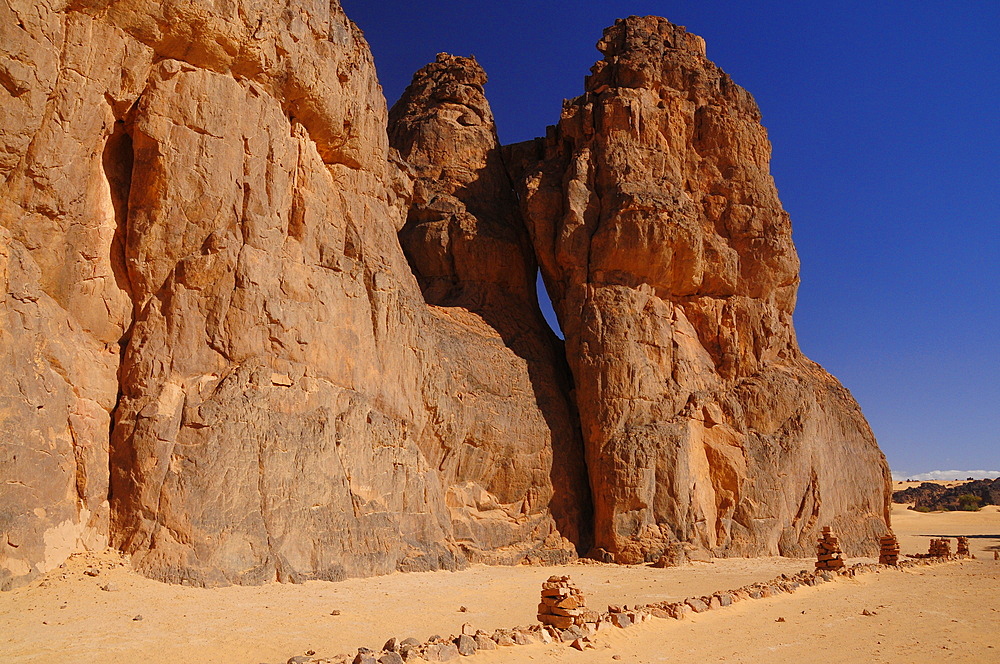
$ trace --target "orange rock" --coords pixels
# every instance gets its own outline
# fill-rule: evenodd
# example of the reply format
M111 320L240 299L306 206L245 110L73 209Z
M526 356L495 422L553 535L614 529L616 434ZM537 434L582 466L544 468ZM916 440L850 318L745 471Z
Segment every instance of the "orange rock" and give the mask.
M585 94L565 104L560 122L545 138L508 147L508 160L522 184L521 203L545 280L566 337L567 354L574 377L594 501L596 546L621 563L656 560L674 539L731 555L805 555L820 523L836 520L849 552L874 553L873 539L887 527L890 479L886 462L857 404L839 383L799 351L792 324L799 265L791 237L791 227L768 170L770 148L754 99L704 56L704 41L658 17L629 17L607 29L598 47L604 54L587 79Z
M336 3L145 3L123 0L113 3L10 3L0 9L5 74L0 115L0 319L4 437L11 452L0 459L0 533L0 589L23 584L81 547L117 546L147 576L205 585L339 578L401 570L452 568L471 562L567 561L596 536L597 552L624 563L658 559L672 542L690 546L684 557L806 553L821 521L837 523L848 550L870 547L887 522L888 471L861 413L845 389L798 351L791 321L799 270L788 223L767 170L769 146L752 98L704 57L704 41L661 19L631 17L610 28L599 46L606 55L549 138L502 150L482 88L486 76L473 60L444 55L420 72L389 118L366 42ZM537 257L567 337L564 350L544 324L533 291Z

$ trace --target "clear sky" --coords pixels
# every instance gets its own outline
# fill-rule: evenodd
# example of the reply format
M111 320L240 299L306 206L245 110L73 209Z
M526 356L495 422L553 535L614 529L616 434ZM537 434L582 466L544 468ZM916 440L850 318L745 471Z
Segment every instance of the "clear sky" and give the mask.
M563 1L546 2L342 0L347 13L366 32L390 106L398 98L414 72L441 52L476 56L491 78L486 90L504 143L530 139L558 120L562 99L580 95L587 70L600 55L594 47L604 28L621 16L657 14L707 39L709 57L756 97L773 145L772 170L784 204L792 218L795 241L803 266L795 323L802 350L840 379L857 397L894 471L908 476L936 470L1000 470L1000 158L1000 3L995 0L788 2Z

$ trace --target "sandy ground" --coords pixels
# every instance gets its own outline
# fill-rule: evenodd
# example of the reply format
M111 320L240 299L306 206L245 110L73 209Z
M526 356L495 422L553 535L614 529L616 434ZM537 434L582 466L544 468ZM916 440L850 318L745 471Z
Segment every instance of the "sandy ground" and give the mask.
M201 589L160 584L133 574L111 553L76 557L64 567L25 588L0 594L0 662L154 662L167 664L196 661L239 663L280 662L309 650L328 656L366 646L377 650L387 638L458 633L463 622L487 630L533 623L539 585L549 574L570 574L593 607L683 599L811 568L813 561L777 558L720 560L674 569L583 564L560 567L472 568L459 572L400 574L341 582ZM561 645L523 646L477 655L472 662L572 662L578 664L625 662L660 662L674 659L737 662L977 662L1000 661L1000 566L991 553L1000 547L1000 510L993 506L976 513L918 513L897 505L893 511L894 527L905 553L926 552L930 536L969 535L978 560L903 571L887 571L800 590L794 594L743 603L681 621L657 619L629 629L598 634L597 649L580 653ZM100 588L110 582L119 589L109 592ZM100 569L98 576L86 575L87 570ZM862 609L877 613L863 617Z

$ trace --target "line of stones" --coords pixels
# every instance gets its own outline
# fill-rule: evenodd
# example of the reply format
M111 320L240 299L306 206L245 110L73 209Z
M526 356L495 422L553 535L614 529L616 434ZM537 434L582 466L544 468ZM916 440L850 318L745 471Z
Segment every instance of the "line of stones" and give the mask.
M332 657L297 656L289 658L286 664L399 664L417 661L442 662L500 647L541 643L566 643L579 650L594 648L592 637L598 633L614 628L624 628L656 618L682 619L692 613L700 613L729 606L740 601L765 598L794 592L804 586L815 586L832 581L838 576L852 578L858 575L882 570L924 566L965 559L969 556L948 555L939 557L904 560L893 566L873 563L860 563L834 571L825 570L801 571L794 575L782 574L769 581L750 584L734 590L716 592L708 596L691 597L679 602L663 602L630 607L610 605L606 612L580 612L588 621L561 629L552 625L537 624L509 629L498 629L491 633L463 626L462 634L445 638L436 635L423 642L410 638L401 640L389 639L379 653L360 647L356 655L344 654ZM569 577L552 577L547 584L558 578L560 583L569 582Z

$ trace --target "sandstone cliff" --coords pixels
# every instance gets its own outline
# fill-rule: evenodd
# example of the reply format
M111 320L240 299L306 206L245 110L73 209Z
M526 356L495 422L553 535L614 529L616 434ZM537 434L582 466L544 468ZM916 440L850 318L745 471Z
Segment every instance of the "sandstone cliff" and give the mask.
M820 525L832 525L845 537L848 553L870 552L888 520L889 472L858 405L837 381L798 351L792 321L799 270L789 222L769 173L770 148L754 99L707 59L703 40L658 17L630 17L609 28L597 46L604 56L586 80L586 94L565 104L560 122L545 139L512 147L510 159L523 171L523 207L540 265L566 338L567 356L573 371L594 501L596 546L618 562L637 562L658 557L673 540L689 541L721 555L809 554Z
M77 3L57 8L17 2L0 23L13 57L5 62L3 232L3 353L13 379L4 383L0 584L10 587L58 564L75 548L110 543L132 554L135 567L155 578L201 584L327 578L462 565L467 560L565 559L586 527L586 485L567 469L583 470L579 442L548 338L509 344L487 316L448 304L427 306L396 237L410 208L411 175L389 154L386 107L364 38L335 3L146 3L133 1ZM558 531L548 504L565 505Z
M367 44L336 2L85 0L44 3L12 1L0 9L0 361L8 369L0 390L0 588L24 583L80 548L119 547L147 576L204 585L326 578L459 566L469 561L562 560L596 543L617 560L647 559L675 537L727 554L799 553L818 526L832 523L855 547L885 526L885 464L854 401L836 382L797 351L790 323L798 269L785 217L767 172L767 143L751 98L706 61L694 38L660 19L631 19L611 29L602 43L607 57L547 140L501 150L483 90L485 75L473 60L443 56L420 72L389 118ZM533 292L537 257L568 337L565 349L545 327Z

